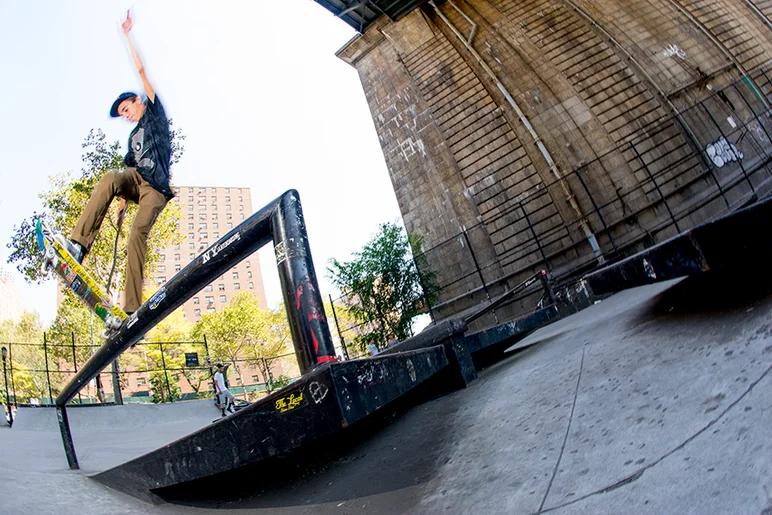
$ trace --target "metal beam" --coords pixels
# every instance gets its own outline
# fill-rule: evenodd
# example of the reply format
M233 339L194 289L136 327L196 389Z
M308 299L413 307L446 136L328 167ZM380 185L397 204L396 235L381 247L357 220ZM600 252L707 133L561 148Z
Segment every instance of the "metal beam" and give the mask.
M306 373L318 364L335 360L335 352L316 279L299 196L296 190L289 190L236 227L211 246L163 286L128 319L117 333L105 341L64 388L55 401L64 422L60 427L67 457L72 469L77 467L77 460L66 420L65 406L85 385L157 324L201 289L273 239L277 258L278 271L294 344L301 372Z

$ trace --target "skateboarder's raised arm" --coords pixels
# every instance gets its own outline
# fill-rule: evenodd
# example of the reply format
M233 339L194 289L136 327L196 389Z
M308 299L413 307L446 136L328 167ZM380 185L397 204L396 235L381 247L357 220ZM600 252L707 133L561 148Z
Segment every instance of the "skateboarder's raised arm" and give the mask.
M155 93L153 87L148 81L142 61L134 45L130 35L130 31L132 27L132 21L130 11L127 11L127 15L126 20L122 23L121 27L126 38L129 50L134 64L141 79L144 90L149 101L155 103Z

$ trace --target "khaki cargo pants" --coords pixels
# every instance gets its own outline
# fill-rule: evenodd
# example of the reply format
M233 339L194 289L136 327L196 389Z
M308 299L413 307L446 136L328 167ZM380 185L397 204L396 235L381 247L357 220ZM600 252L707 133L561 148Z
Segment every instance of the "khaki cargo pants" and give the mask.
M139 209L130 231L127 252L127 266L123 308L128 314L136 311L142 302L142 292L143 274L147 251L147 241L149 233L158 216L167 203L166 196L156 190L132 167L106 172L100 180L91 196L72 233L71 239L89 251L98 233L103 220L113 199L117 196L138 204Z

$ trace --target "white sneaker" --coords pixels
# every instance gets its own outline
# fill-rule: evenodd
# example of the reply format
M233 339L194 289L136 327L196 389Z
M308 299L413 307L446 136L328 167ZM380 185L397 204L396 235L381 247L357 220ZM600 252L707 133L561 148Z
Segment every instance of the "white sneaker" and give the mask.
M229 412L234 413L235 413L235 410L234 405L230 405L228 409Z

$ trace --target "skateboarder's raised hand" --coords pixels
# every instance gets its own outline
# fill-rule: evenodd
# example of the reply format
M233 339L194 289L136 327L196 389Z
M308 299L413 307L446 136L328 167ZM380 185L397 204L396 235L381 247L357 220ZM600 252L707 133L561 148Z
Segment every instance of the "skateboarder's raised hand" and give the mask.
M128 47L134 64L141 79L144 90L149 101L155 102L155 93L153 88L147 78L142 61L135 47L131 38L130 33L133 23L130 11L127 11L127 15L126 19L121 26L123 32L127 40Z

